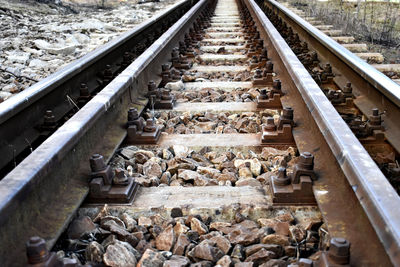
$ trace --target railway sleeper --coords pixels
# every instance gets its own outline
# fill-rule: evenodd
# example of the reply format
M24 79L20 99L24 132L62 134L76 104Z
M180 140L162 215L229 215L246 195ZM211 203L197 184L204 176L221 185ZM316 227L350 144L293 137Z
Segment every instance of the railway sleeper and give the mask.
M132 108L139 99L123 99L117 104L119 116L129 107L127 123L123 116L108 118L104 124L117 124L115 135L118 141L112 144L113 155L108 165L100 154L94 154L89 162L91 170L88 200L76 211L76 217L54 247L58 255L48 251L43 240L37 237L31 238L27 245L28 264L51 264L50 260L62 266L78 266L82 263L136 266L209 266L213 265L260 266L271 264L290 264L294 266L348 266L351 261L363 262L363 244L357 243L350 259L350 243L345 238L330 236L331 233L348 235L354 241L360 237L342 231L355 232L355 225L362 223L369 241L377 239L369 224L363 224L366 219L363 209L350 209L360 205L340 169L331 150L320 129L327 127L320 109L312 106L317 102L308 100L319 94L306 91L314 88L314 83L305 74L300 77L309 84L306 89L301 82L288 80L291 75L298 80L299 71L287 65L288 70L283 68L284 54L277 48L266 51L263 41L268 40L267 47L271 48L274 41L282 39L279 35L267 38L271 33L260 34L257 29L264 23L265 30L274 28L261 15L253 1L236 1L241 10L237 13L233 1L221 0L214 11L224 16L234 14L239 20L208 19L214 13L212 4L199 16L204 23L195 22L185 38L186 44L172 49L171 64L162 64L161 82L154 70L158 69L154 64L136 86L141 94L146 93L142 86L148 82L146 107ZM240 82L243 88L238 89L230 84L227 89L199 90L204 96L219 93L206 103L185 102L179 95L193 82L202 83L206 79L209 84ZM247 60L230 62L223 57L204 60L200 47L209 46L239 45L247 56ZM243 27L246 31L242 38L228 38L235 35L203 39L206 27ZM352 204L330 212L327 202L341 203L329 191L352 192L347 201ZM331 84L334 77L332 69L326 65L322 70L323 84ZM280 103L281 110L262 110L261 103L270 99ZM155 103L167 100L172 111L157 110ZM235 101L222 103L226 92L240 95ZM192 125L205 129L193 134L187 125ZM372 252L387 260L380 246ZM373 131L381 129L377 117L372 124ZM291 44L297 43L299 37L293 34ZM319 101L329 107L329 101L322 97ZM377 261L374 257L364 254L368 261ZM233 129L239 132L224 133L225 129ZM164 51L163 60L168 60L168 51ZM157 77L157 82L149 82L149 77ZM126 76L116 77L115 84ZM190 46L194 42L199 42L201 46ZM352 158L342 158L347 163ZM285 82L282 90L280 79ZM312 130L315 134L309 139ZM316 164L314 171L314 152Z

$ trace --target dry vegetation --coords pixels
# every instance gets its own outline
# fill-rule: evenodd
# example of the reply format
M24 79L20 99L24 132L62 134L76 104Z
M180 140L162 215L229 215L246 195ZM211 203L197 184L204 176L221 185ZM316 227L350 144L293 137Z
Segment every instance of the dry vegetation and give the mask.
M354 36L359 41L369 42L377 52L382 52L388 60L388 62L395 61L400 62L400 1L363 1L351 2L340 0L329 0L324 2L313 0L287 0L293 5L305 11L308 16L314 16L328 24L334 25L336 29L342 29L344 33Z

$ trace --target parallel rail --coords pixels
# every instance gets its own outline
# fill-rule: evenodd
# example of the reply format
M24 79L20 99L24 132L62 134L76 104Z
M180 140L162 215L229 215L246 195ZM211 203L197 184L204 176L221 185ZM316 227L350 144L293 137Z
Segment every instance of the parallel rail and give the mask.
M69 116L77 111L76 104L80 94L80 87L82 83L86 84L92 97L108 83L103 84L104 80L103 73L107 65L111 66L111 72L115 75L120 70L126 51L132 58L127 60L133 60L141 51L147 47L184 14L196 1L192 0L185 0L177 3L171 7L123 34L119 37L79 59L69 64L60 70L0 104L0 152L2 156L0 160L0 177L7 173L27 155L47 138L51 131L42 131L40 127L44 121L44 116L47 110L52 110L58 128Z
M85 198L88 192L89 159L92 154L101 153L108 161L126 137L126 111L133 106L142 109L147 103L147 99L141 100L149 79L159 81L160 64L169 61L170 52L182 38L198 15L210 1L201 0L193 7L118 76L7 175L0 183L0 242L9 246L0 246L0 257L6 264L24 263L24 243L30 235L40 235L48 241L48 247L52 246ZM296 110L295 116L298 123L293 132L299 151L312 151L315 156L315 168L321 178L314 185L314 194L331 234L348 238L354 245L352 249L351 263L359 265L395 265L399 262L400 240L400 214L394 209L400 205L400 199L374 162L277 31L254 0L243 0L249 10L268 49L269 55L274 62L279 77L286 80L283 91L287 94L282 98L282 105L291 106ZM313 135L310 140L310 131Z

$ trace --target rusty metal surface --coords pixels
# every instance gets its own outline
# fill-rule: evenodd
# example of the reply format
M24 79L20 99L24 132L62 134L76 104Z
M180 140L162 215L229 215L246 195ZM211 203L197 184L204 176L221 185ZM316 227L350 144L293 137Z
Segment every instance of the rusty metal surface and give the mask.
M279 10L279 14L292 28L296 32L302 37L303 41L307 42L310 49L318 52L318 57L323 64L330 63L334 71L337 75L333 78L333 82L340 88L343 88L347 82L351 81L353 88L353 92L356 97L354 103L361 111L365 116L369 118L372 108L377 108L384 112L385 136L390 144L399 152L400 150L400 138L397 137L400 130L400 110L399 106L400 100L400 86L378 71L370 65L364 62L347 50L313 27L314 29L305 28L305 26L312 26L288 10L272 1L265 2L275 10ZM353 62L351 65L346 57L352 57ZM359 64L359 68L354 67L353 64ZM385 85L385 87L381 87L381 83ZM346 55L345 59L343 55Z
M0 246L0 257L4 266L21 266L26 260L24 256L24 245L31 235L39 235L45 238L49 247L52 246L78 208L88 192L88 180L90 172L88 161L91 155L95 153L102 153L108 160L126 136L126 111L134 105L131 100L144 90L148 80L160 78L155 74L160 72L160 62L166 61L169 57L168 53L178 42L180 36L186 31L207 2L206 0L201 0L182 17L124 71L86 105L81 109L0 182L0 242L8 246ZM143 108L147 101L138 107Z
M390 100L398 106L400 106L400 86L394 82L389 78L361 59L333 40L315 27L279 3L274 0L268 0L269 3L290 18L327 48L344 62L350 66L353 70L357 71L359 75L368 81Z
M394 264L400 262L400 215L397 211L400 201L399 197L360 143L353 134L317 85L277 31L253 0L248 0L248 6L251 6L263 27L268 30L268 36L299 91L314 119L347 179L347 184L339 184L335 186L335 181L325 181L325 187L322 183L315 188L325 188L325 192L319 191L323 196L317 196L318 203L323 212L325 207L330 207L326 201L338 202L335 198L339 195L351 204L355 194L359 201L390 259ZM355 236L354 227L359 227L363 230L368 229L369 225L358 225L354 222L348 221L343 224L353 227L353 234L352 239L358 240L361 245L366 235L372 236L368 233L358 232L359 236ZM331 208L326 216L333 218L338 207ZM377 254L374 250L374 257L385 259L386 255ZM358 252L356 256L362 263L363 253ZM384 260L379 263L371 256L369 260L376 261L376 267L386 261ZM355 213L359 213L356 202L355 207ZM337 178L336 184L342 179ZM334 190L332 196L329 190ZM323 198L326 203L320 203ZM353 214L348 214L350 219Z
M17 156L32 144L35 147L40 142L41 134L37 128L43 120L43 116L47 110L52 109L55 116L55 120L62 120L65 115L73 110L74 106L67 100L67 95L73 99L78 99L80 86L81 83L87 83L91 92L99 87L98 80L98 75L105 67L107 64L111 64L114 72L122 60L124 52L128 51L133 48L136 44L144 40L143 36L153 33L158 28L165 24L167 18L172 14L181 15L184 10L197 1L193 0L185 0L179 2L166 10L146 21L112 41L91 52L23 91L4 102L0 104L0 154L2 155L0 161L0 170L6 165L13 161L14 156Z

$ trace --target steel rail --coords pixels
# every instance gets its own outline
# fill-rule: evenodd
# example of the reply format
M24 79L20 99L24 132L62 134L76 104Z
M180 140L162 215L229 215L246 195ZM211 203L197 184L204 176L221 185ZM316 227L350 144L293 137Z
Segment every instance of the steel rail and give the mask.
M88 191L87 175L90 171L88 160L93 153L100 153L109 159L126 135L125 124L126 110L133 105L130 96L145 92L148 79L159 79L158 74L161 69L159 62L166 62L169 58L171 49L178 44L179 39L189 28L191 24L209 0L201 0L196 4L130 65L69 120L27 157L0 182L0 242L8 246L0 246L0 259L4 259L1 264L19 266L25 262L24 242L32 235L39 235L46 238L48 246L52 246L85 198Z
M323 45L344 62L354 70L362 77L370 83L389 99L399 107L400 107L400 86L381 72L377 70L372 66L361 59L315 27L275 0L268 0L268 2L278 10L286 15Z
M315 119L319 128L341 168L377 234L393 264L400 263L400 213L396 210L400 203L400 199L396 192L379 169L362 145L357 139L332 105L301 63L291 49L280 35L261 9L253 0L246 0L256 12L264 28L270 29L267 31L273 35L269 36L271 41L277 49L282 60L299 90L309 110ZM320 192L316 191L316 198ZM270 0L275 4L280 5L274 1Z
M119 69L118 65L122 60L124 52L128 52L138 43L143 43L146 39L145 37L150 34L154 34L156 29L161 29L162 24L166 26L175 16L177 20L196 0L184 0L179 2L126 32L117 38L87 54L81 58L73 62L4 102L0 104L0 153L2 156L0 160L0 170L5 166L10 164L13 160L31 144L35 143L42 134L37 128L43 121L43 117L47 109L52 110L57 121L61 119L74 108L67 99L67 96L76 100L79 96L80 83L86 83L91 93L99 86L97 75L103 71L106 65L111 65L113 71Z

